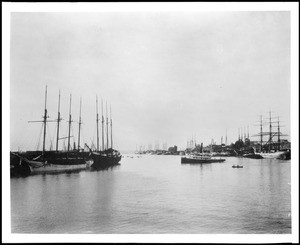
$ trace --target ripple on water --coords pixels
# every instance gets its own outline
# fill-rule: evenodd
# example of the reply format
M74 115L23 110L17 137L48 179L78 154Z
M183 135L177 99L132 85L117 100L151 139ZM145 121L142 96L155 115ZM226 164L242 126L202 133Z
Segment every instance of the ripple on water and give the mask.
M181 165L179 156L144 156L140 158L122 158L121 166L107 171L84 171L79 173L41 176L31 176L27 178L11 179L11 191L12 233L57 233L142 234L251 234L291 234L291 191L290 162L251 159L227 158L226 162L201 165ZM233 164L243 165L244 169L232 169Z

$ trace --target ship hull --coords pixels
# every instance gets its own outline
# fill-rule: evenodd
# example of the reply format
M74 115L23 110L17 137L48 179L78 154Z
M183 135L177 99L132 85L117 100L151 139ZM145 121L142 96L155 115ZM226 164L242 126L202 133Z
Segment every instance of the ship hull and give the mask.
M260 154L256 154L254 153L252 154L245 154L242 156L246 158L257 159L263 159L263 158Z
M121 160L122 156L113 156L97 154L93 154L92 157L93 164L91 166L92 169L106 169L112 166L119 165L119 163Z
M277 159L286 160L290 160L290 151L277 151L279 152L269 153L258 153L246 154L242 156L246 158L259 159Z
M81 164L72 164L74 165L66 164L47 164L43 166L39 167L34 167L30 166L30 171L31 169L30 175L43 174L61 173L68 172L73 172L87 169L91 166L90 165L89 163L85 163Z
M223 162L226 160L224 159L197 159L182 157L181 159L181 163L199 164L206 164L218 162Z
M268 159L278 159L286 152L275 152L273 153L258 153L263 157L261 158Z
M10 167L11 172L11 176L25 176L39 174L57 173L77 171L87 169L91 167L92 162L87 159L84 155L82 156L71 157L67 157L66 154L58 154L55 158L54 156L46 158L42 161L34 160L30 160L22 156L12 153L11 154L11 169Z

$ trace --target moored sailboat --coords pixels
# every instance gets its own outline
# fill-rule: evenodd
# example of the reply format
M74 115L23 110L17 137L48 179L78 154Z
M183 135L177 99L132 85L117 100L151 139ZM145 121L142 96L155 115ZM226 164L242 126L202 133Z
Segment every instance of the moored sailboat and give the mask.
M96 115L97 137L97 146L96 150L93 151L86 143L86 146L90 149L91 157L93 162L91 166L94 169L106 169L113 166L118 165L121 160L122 157L119 151L113 149L112 128L111 108L110 111L110 128L111 130L110 135L111 139L110 142L111 144L109 148L109 134L108 132L109 128L109 123L107 113L107 103L106 106L106 145L105 147L104 140L104 122L105 122L103 114L103 102L101 99L102 118L101 123L102 127L102 150L100 150L99 141L99 123L98 102L98 97L96 97Z
M269 113L269 131L267 132L263 132L263 125L262 116L260 116L260 133L254 136L259 136L260 138L260 149L254 149L253 147L253 153L244 154L243 157L257 159L276 159L289 160L291 156L290 151L290 149L288 149L282 146L282 143L281 136L287 136L284 134L282 134L280 130L279 118L279 116L277 121L272 121L271 110ZM273 123L277 123L277 131L272 131ZM264 142L263 140L264 136L268 136L268 140ZM277 142L273 139L277 136Z
M57 122L57 133L56 150L54 151L52 150L48 151L45 149L46 133L46 126L48 121L49 123L48 117L46 105L47 105L47 87L46 85L45 98L45 107L43 119L43 126L44 130L43 137L43 151L12 152L10 153L11 175L14 176L25 176L35 174L39 174L54 173L70 171L86 169L90 167L91 164L90 159L90 153L82 151L76 149L70 150L70 131L72 119L71 118L71 94L70 97L69 120L68 147L68 151L59 151L58 148L59 133L60 111L60 95L59 93L58 114L58 119L52 122Z

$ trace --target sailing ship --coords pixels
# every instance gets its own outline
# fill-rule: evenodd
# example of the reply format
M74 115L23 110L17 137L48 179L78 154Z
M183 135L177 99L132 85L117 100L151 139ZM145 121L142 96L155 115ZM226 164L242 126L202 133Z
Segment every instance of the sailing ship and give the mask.
M60 122L62 119L60 116L60 94L59 92L58 112L58 116L57 120L52 121L48 120L49 117L47 113L47 87L46 85L45 98L45 107L44 112L43 121L29 121L32 122L43 122L43 147L42 151L11 152L10 154L11 176L24 176L36 174L54 173L79 170L85 169L89 168L91 164L90 157L90 153L87 151L80 151L80 137L81 115L81 101L80 104L79 130L78 141L78 149L70 149L70 132L72 120L71 113L71 94L70 97L69 117L68 140L68 147L67 151L58 151L58 140L64 138L59 138L59 130ZM45 150L46 134L46 127L48 122L57 122L57 131L56 150Z
M101 100L101 108L102 114L101 118L102 140L102 150L100 150L99 137L99 123L98 102L98 98L96 95L96 116L97 138L97 146L96 150L93 150L86 144L90 151L92 160L93 162L91 166L92 169L96 169L97 170L102 169L106 169L113 166L118 165L121 160L122 156L119 151L113 149L112 125L111 110L111 106L110 109L110 122L109 122L107 114L107 102L106 105L106 144L105 146L104 139L104 134L105 136L104 128L104 124L105 122L103 114L103 100ZM110 147L109 144L109 123L110 125Z
M261 159L278 159L289 160L291 155L290 149L284 146L283 142L281 138L283 136L287 136L286 134L282 134L280 130L280 124L279 117L277 117L277 121L272 120L272 115L270 110L269 112L269 131L267 132L263 132L263 127L262 114L260 117L260 132L259 134L253 136L257 136L260 137L260 144L259 142L260 149L257 149L253 148L253 152L251 153L245 154L242 156L248 158ZM273 131L273 126L275 122L277 125L277 130ZM268 140L266 141L262 140L267 136ZM277 142L275 139L277 136Z

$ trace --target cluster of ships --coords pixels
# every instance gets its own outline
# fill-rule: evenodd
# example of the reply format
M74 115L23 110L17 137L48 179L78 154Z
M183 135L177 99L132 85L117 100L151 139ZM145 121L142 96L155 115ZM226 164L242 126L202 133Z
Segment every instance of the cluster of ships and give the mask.
M113 149L112 126L112 122L111 115L109 120L107 114L107 103L106 106L106 121L103 114L103 102L101 101L102 114L101 117L101 127L102 131L101 144L102 148L100 150L99 133L99 126L98 99L96 96L96 114L97 136L96 146L92 147L85 143L83 149L80 145L80 134L82 121L81 118L81 99L80 102L80 107L77 149L74 142L74 146L71 150L70 136L72 119L71 112L71 94L70 98L68 127L68 137L60 137L59 132L61 119L60 112L60 92L58 103L58 115L56 120L48 120L47 103L47 87L46 85L45 96L45 107L42 121L30 121L33 122L43 122L43 146L42 151L28 151L24 152L10 151L10 164L11 176L26 176L34 174L54 173L80 170L87 169L106 169L115 165L118 165L122 157L119 151ZM196 141L188 142L188 146L186 150L182 151L177 151L177 146L171 147L167 150L150 150L136 151L137 154L166 155L181 155L181 163L201 163L224 162L226 156L231 156L261 159L267 158L288 160L291 158L290 143L286 140L282 140L281 136L285 135L280 132L279 117L275 131L270 111L269 116L269 132L263 132L263 128L262 115L260 118L260 133L254 136L260 137L260 141L250 141L249 132L247 138L245 133L244 138L239 136L238 140L230 145L227 145L227 129L226 132L226 144L223 144L221 139L221 146L212 142L211 146L203 147L202 143L197 145ZM56 150L46 150L45 146L47 122L57 122L56 143ZM67 149L63 150L58 150L59 140L68 138ZM110 127L110 141L109 138L109 125ZM262 140L267 136L268 140Z
M78 131L78 144L76 149L74 142L74 148L71 149L70 139L72 136L70 135L72 119L71 114L71 94L70 97L69 118L68 125L68 137L63 137L68 139L67 150L59 150L58 147L59 140L64 138L59 137L60 122L62 119L60 115L60 95L59 93L58 112L58 116L56 120L52 121L57 123L57 127L56 150L46 150L45 145L47 130L47 123L50 122L47 110L47 87L46 85L45 96L45 106L43 120L41 121L30 121L33 122L43 122L43 146L42 151L28 151L24 152L12 151L10 153L10 168L11 176L26 176L36 174L56 173L60 172L77 171L87 169L106 169L113 166L118 165L122 157L119 151L113 149L112 132L112 120L110 117L110 123L106 114L106 133L104 128L103 103L101 103L102 109L102 118L101 122L102 134L102 149L100 149L99 138L99 127L98 98L96 98L96 113L97 135L97 144L96 149L92 149L86 143L85 145L88 150L84 150L80 145L80 133L82 121L81 118L81 100L80 103L79 130ZM110 126L110 146L109 144L109 124ZM106 145L104 144L105 136L106 134Z
M226 143L223 145L223 136L221 139L221 144L217 145L213 140L209 146L203 147L203 144L196 144L196 140L193 139L187 142L187 149L180 151L177 150L177 146L171 147L167 150L156 150L154 151L150 150L144 151L140 146L140 151L136 151L136 154L175 155L181 155L181 163L201 163L224 162L226 157L241 157L257 159L273 159L290 160L291 158L290 142L281 138L286 135L281 133L279 117L275 121L270 110L267 125L269 130L263 131L263 124L262 116L260 116L260 132L253 137L259 137L259 141L250 141L249 132L247 137L244 129L244 135L239 131L238 141L227 146L227 129L226 132Z

